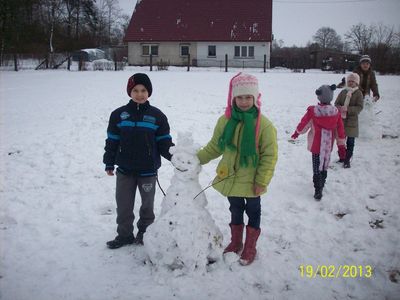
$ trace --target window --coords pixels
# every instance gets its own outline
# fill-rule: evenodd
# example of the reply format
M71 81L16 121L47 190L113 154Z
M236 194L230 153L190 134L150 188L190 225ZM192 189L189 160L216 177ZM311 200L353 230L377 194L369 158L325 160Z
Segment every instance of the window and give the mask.
M149 51L149 46L147 45L143 45L142 48L142 55L149 55L150 54Z
M254 58L254 53L255 51L254 46L235 46L234 49L234 57L237 58Z
M208 48L208 57L216 57L216 46L214 45L209 45Z
M151 54L155 56L158 56L158 45L142 45L142 55L145 56L149 56Z
M151 54L154 55L158 56L158 45L152 45L151 48Z
M242 46L241 49L241 56L243 57L247 57L247 46Z
M241 56L240 53L240 46L235 46L234 51L234 56L236 57L240 57Z
M181 54L179 55L184 56L188 56L189 54L189 45L181 45L181 52L180 50Z
M250 57L254 57L254 46L249 46L248 51L248 56Z

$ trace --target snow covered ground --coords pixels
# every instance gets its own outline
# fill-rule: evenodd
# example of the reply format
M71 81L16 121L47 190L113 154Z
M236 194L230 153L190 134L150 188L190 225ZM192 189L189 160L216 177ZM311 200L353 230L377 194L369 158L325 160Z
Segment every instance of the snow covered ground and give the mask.
M115 236L115 179L105 175L102 158L108 118L111 111L127 102L126 79L135 72L148 70L140 68L130 68L120 72L27 71L0 72L0 298L6 300L41 299L289 299L400 299L400 204L399 200L400 150L400 76L377 76L382 97L377 106L379 120L386 138L379 140L356 140L355 154L351 169L345 169L335 163L337 153L333 154L323 200L317 203L313 198L311 155L306 149L304 134L295 145L287 141L308 105L316 103L314 92L319 85L339 82L342 75L311 71L304 74L279 71L246 70L258 77L263 98L263 111L278 128L279 156L275 174L267 194L262 197L262 232L258 245L258 257L252 265L243 268L236 262L218 262L207 272L192 272L183 276L162 268L155 269L148 261L144 247L130 246L115 250L106 249L105 242ZM218 69L194 69L188 73L185 69L171 68L167 71L149 73L155 89L150 101L168 116L174 138L179 131L192 131L195 142L204 145L209 140L218 117L223 113L230 79L236 72L223 73ZM343 278L343 270L338 278L302 277L300 265L325 266L372 266L372 278ZM229 218L228 201L211 188L205 191L208 201L208 209L224 236L224 246L229 240ZM165 191L173 175L173 166L164 160L158 176ZM203 167L200 177L201 186L206 187L215 175L216 160ZM158 189L155 204L156 216L160 214L162 195Z

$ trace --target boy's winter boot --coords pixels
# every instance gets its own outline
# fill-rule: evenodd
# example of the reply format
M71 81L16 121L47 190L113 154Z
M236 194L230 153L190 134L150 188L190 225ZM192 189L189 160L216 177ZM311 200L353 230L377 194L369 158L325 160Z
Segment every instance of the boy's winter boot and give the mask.
M233 252L239 255L243 248L243 234L244 224L237 225L231 224L230 224L231 232L231 241L229 245L225 248L223 253Z
M117 235L114 240L109 241L106 243L109 249L116 249L126 245L131 244L134 242L134 237L133 235L125 237L123 236Z
M251 264L254 260L257 252L256 248L256 244L261 231L261 228L257 229L249 226L246 226L246 238L243 252L242 253L239 261L241 265L245 266Z
M134 244L138 245L142 245L144 244L143 242L143 238L144 232L140 231L139 231L134 241Z
M323 182L322 178L322 174L321 173L319 174L314 174L313 177L314 188L315 188L314 198L319 201L322 197Z

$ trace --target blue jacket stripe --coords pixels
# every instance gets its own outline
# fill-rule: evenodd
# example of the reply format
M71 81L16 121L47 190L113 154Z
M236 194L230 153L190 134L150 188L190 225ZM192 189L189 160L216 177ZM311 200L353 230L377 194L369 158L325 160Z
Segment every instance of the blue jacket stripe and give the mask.
M119 123L116 125L120 128L121 127L141 127L148 128L153 130L157 130L159 127L160 126L147 122L137 122L127 121L123 121Z
M163 139L169 139L167 138L172 139L171 135L168 134L168 135L157 136L156 139L157 142Z
M109 132L107 132L108 139L109 138L115 140L120 140L120 136L118 135L113 134Z
M119 123L116 125L119 127L135 127L135 122L129 121L123 121Z
M150 129L157 130L159 126L156 125L148 122L136 122L136 126L141 127L149 128Z

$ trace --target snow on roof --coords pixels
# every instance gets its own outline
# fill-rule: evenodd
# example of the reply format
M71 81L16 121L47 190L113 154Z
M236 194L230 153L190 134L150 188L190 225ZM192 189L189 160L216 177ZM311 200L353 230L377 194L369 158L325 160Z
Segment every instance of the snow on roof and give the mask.
M255 41L271 41L272 35L272 0L254 0L250 1L236 0L221 0L217 1L213 0L172 0L168 1L150 0L138 1L134 11L124 40L127 42L138 41L246 41L250 40Z

